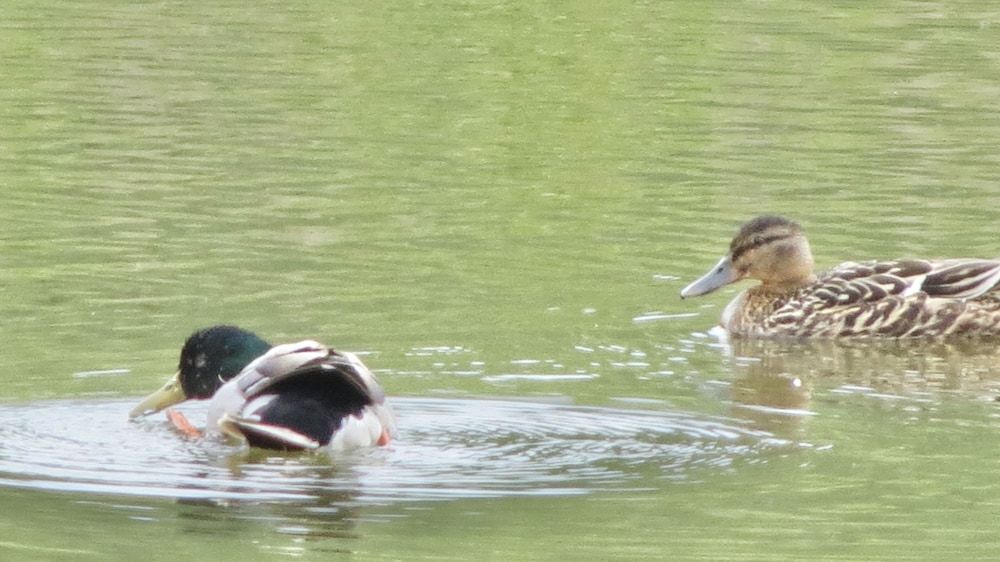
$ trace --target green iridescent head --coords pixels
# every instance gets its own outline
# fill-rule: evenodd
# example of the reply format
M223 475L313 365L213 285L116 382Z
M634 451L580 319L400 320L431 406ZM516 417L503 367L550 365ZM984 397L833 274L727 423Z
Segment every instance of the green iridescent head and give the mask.
M187 339L181 351L178 372L166 385L146 398L129 413L133 417L154 413L174 404L190 399L209 399L227 381L235 376L252 361L267 351L272 346L253 333L235 326L219 325L197 331Z

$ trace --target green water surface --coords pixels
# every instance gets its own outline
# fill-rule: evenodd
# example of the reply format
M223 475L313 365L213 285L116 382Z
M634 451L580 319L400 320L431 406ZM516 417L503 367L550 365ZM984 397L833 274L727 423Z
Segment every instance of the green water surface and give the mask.
M562 401L570 404L726 416L804 446L724 466L693 466L679 477L644 468L616 488L572 494L341 504L327 510L203 502L0 487L0 559L153 559L564 560L569 559L862 560L995 558L999 551L1000 362L992 346L718 346L708 331L735 290L681 302L678 290L717 261L739 223L761 212L781 212L804 224L822 268L853 258L1000 256L996 227L1000 198L1000 8L981 2L496 2L474 0L438 3L278 2L6 2L0 9L0 384L3 405L78 398L91 402L141 396L174 371L181 342L194 329L224 321L244 325L275 341L312 337L363 355L392 396Z

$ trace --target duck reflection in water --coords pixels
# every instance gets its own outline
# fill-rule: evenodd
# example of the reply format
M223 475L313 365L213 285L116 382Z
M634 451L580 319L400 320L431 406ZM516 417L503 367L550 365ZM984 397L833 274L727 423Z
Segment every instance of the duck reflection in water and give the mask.
M300 541L357 538L356 525L365 515L366 508L359 501L361 487L354 462L359 461L362 467L372 459L358 452L337 455L336 462L322 452L303 455L255 448L242 450L228 455L224 460L231 478L222 483L210 469L206 470L205 498L181 497L177 503L184 506L178 514L179 521L189 521L191 532L204 532L208 528L216 532L240 534L252 533L263 550L276 550L290 555L300 548ZM263 527L266 532L248 531L247 523L253 523L255 528Z
M991 342L974 339L953 341L922 341L890 339L854 340L815 340L723 339L724 358L732 364L734 377L730 388L733 414L753 421L758 427L786 437L801 437L811 416L817 412L812 400L818 391L825 399L836 400L859 396L891 400L891 405L912 407L927 403L935 394L961 394L977 400L996 400L1000 395L1000 350Z

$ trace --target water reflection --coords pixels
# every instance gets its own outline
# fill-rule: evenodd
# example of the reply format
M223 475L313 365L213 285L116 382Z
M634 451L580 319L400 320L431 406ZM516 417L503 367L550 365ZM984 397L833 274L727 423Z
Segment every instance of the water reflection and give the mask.
M733 415L754 421L757 427L788 437L802 438L804 425L812 414L811 403L816 392L857 393L887 397L927 398L928 393L957 393L970 398L995 400L1000 394L1000 351L990 342L971 340L953 342L892 340L775 340L722 338L720 346L724 361L731 365L734 376L730 385Z
M296 457L244 451L229 456L224 460L235 480L255 482L280 480L290 490L299 490L303 494L294 500L282 501L260 501L247 496L238 499L226 498L180 498L176 501L182 508L177 511L182 528L195 533L208 521L216 528L226 521L233 522L234 532L245 533L244 522L251 521L282 534L304 539L355 538L355 528L363 513L362 505L358 499L359 481L349 467L360 459L347 459L345 463L331 464L328 459L305 456Z

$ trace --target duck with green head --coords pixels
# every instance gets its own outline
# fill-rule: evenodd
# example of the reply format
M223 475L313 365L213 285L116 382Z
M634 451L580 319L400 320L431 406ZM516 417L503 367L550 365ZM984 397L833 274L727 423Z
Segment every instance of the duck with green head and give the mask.
M147 397L129 413L132 418L148 415L188 399L210 399L206 432L230 435L257 447L290 450L326 448L336 450L387 444L395 432L394 417L383 392L374 376L355 354L336 351L312 340L273 346L253 333L234 326L215 326L194 332L182 347L178 373L160 389Z

